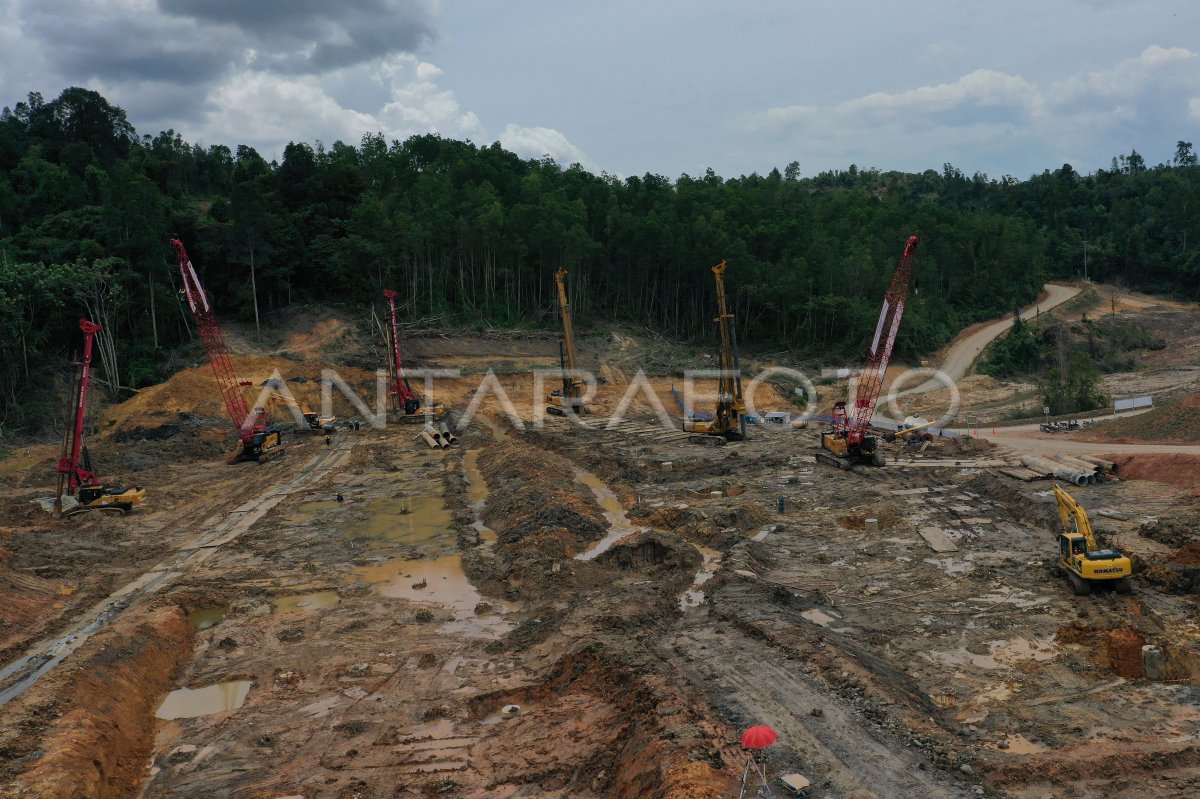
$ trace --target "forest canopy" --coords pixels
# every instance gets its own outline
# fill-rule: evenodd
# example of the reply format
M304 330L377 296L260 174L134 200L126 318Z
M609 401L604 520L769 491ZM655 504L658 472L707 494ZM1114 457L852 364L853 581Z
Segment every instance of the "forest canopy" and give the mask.
M1045 280L1081 276L1086 265L1089 278L1192 299L1200 298L1200 168L1190 143L1179 141L1169 161L1151 166L1135 151L1114 158L1110 167L1085 176L1067 164L1024 179L965 174L951 165L915 174L857 167L805 176L797 162L763 175L614 176L518 156L500 147L425 135L394 142L369 133L356 144L292 142L271 162L250 147L190 144L174 131L139 136L122 111L93 90L70 88L49 103L35 92L0 114L0 434L34 430L60 358L78 347L78 317L102 311L113 345L111 382L135 387L164 378L170 353L189 345L188 323L179 304L168 239L180 235L224 319L246 318L303 302L366 308L385 287L398 290L406 319L440 327L476 325L554 327L553 271L566 266L579 322L611 320L643 325L672 338L709 337L714 304L710 267L725 258L741 342L816 359L854 358L865 347L884 289L908 235L921 234L913 294L896 350L902 359L933 351L964 326L1033 300Z

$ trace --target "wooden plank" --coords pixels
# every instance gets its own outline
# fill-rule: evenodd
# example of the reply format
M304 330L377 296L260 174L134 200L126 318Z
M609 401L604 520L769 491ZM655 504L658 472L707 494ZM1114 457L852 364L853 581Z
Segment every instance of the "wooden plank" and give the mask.
M934 552L941 553L954 552L959 551L957 547L945 534L940 528L934 527L923 527L919 529L919 533L931 548Z

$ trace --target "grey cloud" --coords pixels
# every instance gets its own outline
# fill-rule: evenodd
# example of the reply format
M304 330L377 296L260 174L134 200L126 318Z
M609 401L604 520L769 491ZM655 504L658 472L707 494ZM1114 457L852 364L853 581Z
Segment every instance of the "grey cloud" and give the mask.
M204 84L218 78L234 65L236 49L202 36L193 23L165 18L159 15L139 15L119 7L98 10L94 4L79 0L68 0L50 6L26 4L25 23L27 32L41 42L54 67L73 82L147 80L184 85Z
M257 50L253 66L292 73L311 73L363 63L384 55L400 51L411 52L433 37L437 5L435 0L272 0L158 0L159 9L174 18L195 20L203 25L236 30Z

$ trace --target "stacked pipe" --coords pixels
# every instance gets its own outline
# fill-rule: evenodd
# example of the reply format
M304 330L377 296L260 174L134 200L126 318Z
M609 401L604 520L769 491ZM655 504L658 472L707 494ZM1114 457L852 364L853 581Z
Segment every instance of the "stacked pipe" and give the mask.
M1119 467L1117 463L1089 455L1081 455L1077 458L1099 467L1105 472L1117 473Z
M443 420L440 424L441 439L451 445L457 444L458 438L450 430L446 422Z
M1083 486L1095 480L1094 473L1051 460L1027 455L1021 457L1022 465L1032 470L1070 482L1077 486Z
M1095 464L1075 456L1063 453L1054 453L1053 457L1055 461L1062 463L1066 465L1075 467L1092 475L1095 480L1103 480L1104 470Z

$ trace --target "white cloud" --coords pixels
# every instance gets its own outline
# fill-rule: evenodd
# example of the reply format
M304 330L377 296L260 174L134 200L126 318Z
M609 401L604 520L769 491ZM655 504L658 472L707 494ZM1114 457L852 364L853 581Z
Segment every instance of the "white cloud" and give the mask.
M576 146L569 141L565 135L555 129L543 127L525 127L512 123L508 123L499 137L500 143L507 149L520 155L532 158L540 158L547 155L559 163L566 164L578 163L589 171L598 172L596 165Z
M209 142L246 143L264 149L264 157L278 156L287 142L299 138L317 138L330 142L339 139L355 145L363 134L376 128L376 121L372 116L344 108L322 90L312 78L288 78L265 72L240 73L214 89L208 97L209 110L204 121L202 138Z
M213 89L208 96L200 136L204 142L250 143L266 158L279 157L286 143L292 140L357 143L364 134L378 132L393 141L428 132L486 142L488 132L476 114L461 107L453 92L438 85L443 70L410 54L395 54L378 63L371 78L385 89L386 99L376 110L357 110L342 103L323 83L339 83L329 77L286 76L266 71L240 72ZM577 162L594 172L599 170L561 131L543 127L525 127L510 122L498 138L504 146L522 156L537 158L547 155L565 165Z
M1027 153L1031 162L1082 159L1087 163L1102 163L1114 153L1102 153L1115 133L1140 149L1147 148L1146 136L1172 136L1187 114L1200 119L1200 98L1184 101L1200 83L1200 56L1192 50L1151 45L1134 57L1119 61L1112 67L1040 86L1019 75L979 68L951 82L925 86L894 93L876 92L827 106L805 105L778 106L737 120L738 128L763 140L794 141L799 159L828 163L830 158L851 157L866 165L877 163L882 152L894 156L890 168L928 168L948 160L973 170L968 160L982 161L998 154Z
M389 88L390 98L377 114L378 129L390 138L406 138L414 134L432 132L459 138L479 138L483 132L483 125L473 112L462 110L453 92L440 87L435 81L442 76L442 70L409 54L399 54L388 57L379 66L375 79Z

